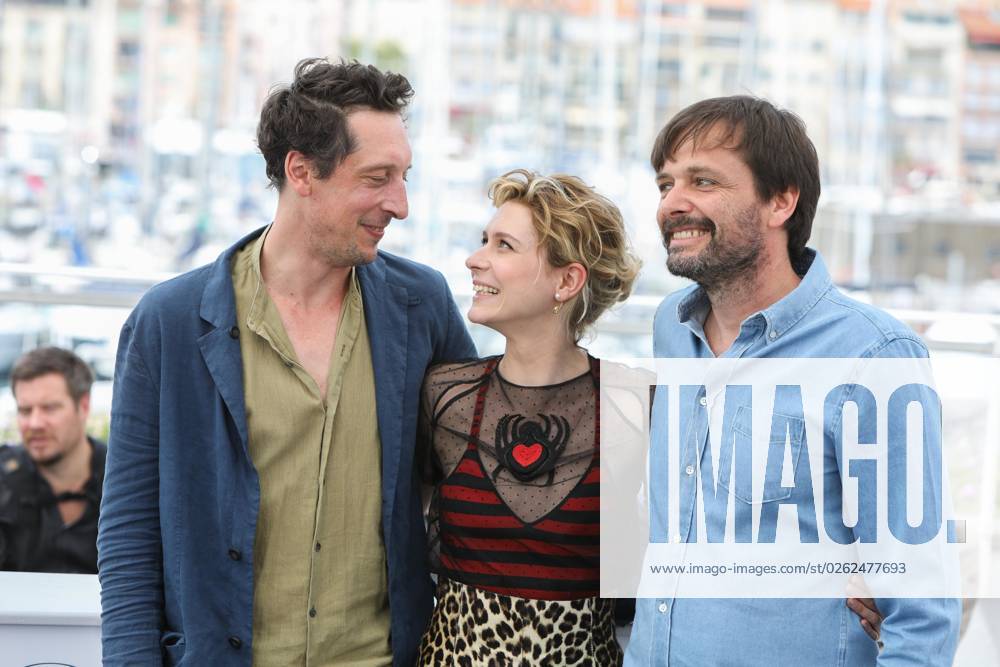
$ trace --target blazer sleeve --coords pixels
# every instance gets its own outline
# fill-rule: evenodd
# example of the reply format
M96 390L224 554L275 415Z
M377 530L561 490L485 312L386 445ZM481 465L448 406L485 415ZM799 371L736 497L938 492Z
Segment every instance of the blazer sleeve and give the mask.
M433 484L432 463L432 449L433 443L431 423L429 388L426 381L421 390L421 398L419 406L418 419L416 433L416 440L415 461L421 484L425 486Z
M431 365L446 362L473 359L477 357L477 351L460 312L443 275L437 272L443 306L442 311L444 324L443 335L439 340L435 348Z
M160 642L164 604L160 523L158 454L159 393L141 353L142 337L136 334L134 313L121 332L115 367L110 430L104 488L99 520L98 551L99 578L101 583L103 659L105 665L162 665Z

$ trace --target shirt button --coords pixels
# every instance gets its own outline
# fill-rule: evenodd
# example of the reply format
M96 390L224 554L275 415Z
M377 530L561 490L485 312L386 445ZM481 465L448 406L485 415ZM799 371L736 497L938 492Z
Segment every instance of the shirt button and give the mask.
M658 606L658 611L661 613L666 613L667 609L667 604L663 602L661 602Z
M779 335L778 334L776 331L772 330L769 334L769 338L772 340L777 339L775 338Z
M688 465L685 469L686 475L690 476L694 474L695 470L694 466L690 465Z
M231 549L227 552L231 560L236 561L241 560L241 552L235 549Z
M229 333L230 337L234 339L238 339L239 337L239 331L238 327L234 326L229 330Z
M237 649L241 648L242 642L236 635L228 637L228 642L232 648Z
M318 541L315 545L315 551L318 552L321 550L321 543L318 543Z
M317 612L315 608L311 608L309 611L309 616L313 618L317 615Z
M287 360L284 362L287 368L292 368L293 364L294 363L288 360Z
M682 539L681 535L679 533L674 535L673 540L676 543L681 543Z
M702 406L707 406L708 401L706 397L702 396L699 400L699 404Z

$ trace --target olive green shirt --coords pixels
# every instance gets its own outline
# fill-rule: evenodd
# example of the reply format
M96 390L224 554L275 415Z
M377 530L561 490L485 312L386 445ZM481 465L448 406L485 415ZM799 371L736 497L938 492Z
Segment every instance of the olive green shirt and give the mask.
M250 454L260 480L260 503L254 548L253 665L390 665L391 657L386 559L381 527L381 451L377 424L374 376L361 294L356 275L352 272L329 365L326 396L320 396L318 385L299 363L280 316L263 283L260 268L261 253L268 231L236 253L232 268L241 350Z

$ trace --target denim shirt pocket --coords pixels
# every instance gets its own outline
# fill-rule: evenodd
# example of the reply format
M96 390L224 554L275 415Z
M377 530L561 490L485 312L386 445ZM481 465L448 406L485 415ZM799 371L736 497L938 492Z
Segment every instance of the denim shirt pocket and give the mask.
M805 432L805 422L800 418L778 413L774 413L788 422L787 436L783 433L754 437L752 427L752 409L748 406L741 406L737 411L734 421L734 427L737 437L744 437L752 443L753 449L751 470L753 479L757 479L757 488L763 488L767 457L771 456L770 450L772 446L786 446L791 448L790 457L793 470L798 464ZM789 499L792 493L792 487L764 489L760 499L754 500L752 480L745 475L736 477L735 490L732 483L734 446L722 451L719 458L719 468L729 470L731 474L724 479L719 478L719 484L741 501L748 504L759 504ZM782 454L781 462L785 461Z

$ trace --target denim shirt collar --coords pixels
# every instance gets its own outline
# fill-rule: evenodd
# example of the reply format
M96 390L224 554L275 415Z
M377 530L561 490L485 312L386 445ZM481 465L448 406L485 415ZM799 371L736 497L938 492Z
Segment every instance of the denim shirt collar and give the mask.
M775 341L808 313L832 286L832 281L824 262L818 251L806 247L801 258L794 267L802 279L798 286L785 296L767 308L750 315L741 325L741 330L763 321L766 329L765 344ZM704 340L703 326L710 309L710 304L706 291L700 286L696 286L677 303L677 317L679 322L687 327L700 338Z

